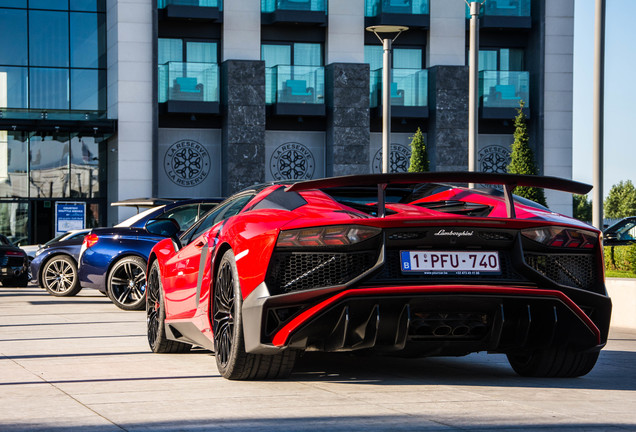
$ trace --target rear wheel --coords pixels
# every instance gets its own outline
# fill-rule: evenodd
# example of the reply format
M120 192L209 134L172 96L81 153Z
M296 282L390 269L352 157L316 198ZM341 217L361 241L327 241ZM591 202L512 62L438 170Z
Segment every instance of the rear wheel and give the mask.
M110 272L107 281L107 292L109 297L114 304L121 309L126 310L140 310L144 308L145 304L146 278L146 261L139 257L132 256L121 259L115 263Z
M63 255L58 255L50 259L45 265L41 273L40 284L50 295L63 297L76 295L81 289L79 282L77 271L77 267L75 263L70 257Z
M215 348L215 356L218 370L224 378L232 380L263 379L283 378L291 374L296 358L296 351L287 350L275 355L250 354L245 352L242 322L242 300L235 258L232 251L228 250L223 256L216 275L213 297L213 329Z
M595 364L599 356L599 352L576 352L564 347L555 347L536 351L528 355L507 355L510 364L517 374L522 376L535 377L577 377L585 375L591 371Z
M191 345L167 339L165 331L165 309L163 295L163 289L158 261L154 261L149 271L147 283L146 309L147 317L147 335L149 344L152 351L156 353L178 353L187 352L191 349Z

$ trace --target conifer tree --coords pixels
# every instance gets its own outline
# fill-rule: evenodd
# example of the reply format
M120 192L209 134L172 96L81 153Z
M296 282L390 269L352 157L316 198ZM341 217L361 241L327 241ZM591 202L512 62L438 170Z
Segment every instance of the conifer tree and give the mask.
M417 131L413 137L410 145L411 147L411 157L410 161L409 172L429 172L429 162L428 155L425 142L423 134L418 126Z
M524 101L520 101L520 106L517 110L518 114L515 119L514 142L512 146L511 157L510 163L507 168L508 173L515 174L537 175L538 171L535 160L534 154L529 145L529 137L527 129L527 120L523 111ZM532 187L517 187L514 192L515 194L546 206L545 195L543 189Z

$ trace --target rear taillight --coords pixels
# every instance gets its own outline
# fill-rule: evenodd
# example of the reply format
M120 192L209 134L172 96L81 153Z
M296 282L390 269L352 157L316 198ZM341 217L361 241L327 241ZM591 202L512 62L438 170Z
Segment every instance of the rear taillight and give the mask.
M83 245L85 248L89 248L96 244L99 238L96 234L92 233L85 236L83 241Z
M581 248L586 249L593 249L598 242L598 235L592 232L562 227L543 227L524 230L521 232L523 236L537 242L547 246L577 249Z
M377 228L362 226L337 226L315 227L303 229L285 231L281 231L277 243L277 247L319 247L342 246L354 244L368 239L380 234L381 230Z
M25 256L25 253L21 251L6 251L5 254L9 256Z

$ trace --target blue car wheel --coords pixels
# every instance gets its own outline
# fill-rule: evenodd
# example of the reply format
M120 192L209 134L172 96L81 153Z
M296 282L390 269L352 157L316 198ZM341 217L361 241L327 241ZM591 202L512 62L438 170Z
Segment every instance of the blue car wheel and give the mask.
M114 264L108 276L107 283L107 292L109 297L114 304L121 309L126 310L140 310L145 308L146 280L146 263L144 259L136 256L130 256L121 259Z

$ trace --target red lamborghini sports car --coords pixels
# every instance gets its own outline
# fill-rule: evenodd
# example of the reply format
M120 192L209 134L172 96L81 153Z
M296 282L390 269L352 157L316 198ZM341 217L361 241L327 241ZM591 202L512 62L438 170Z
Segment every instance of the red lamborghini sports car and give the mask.
M440 172L436 173L347 176L285 184L259 185L231 196L177 239L178 224L168 219L151 220L146 229L167 236L152 249L148 262L147 315L149 345L154 352L184 352L194 345L214 350L219 373L227 379L272 379L290 374L298 353L309 350L330 352L364 350L403 356L458 356L480 351L506 354L513 369L523 376L570 377L585 375L592 369L607 339L612 305L605 289L601 233L595 228L511 194L515 186L534 186L581 194L589 192L591 186L558 178L500 174ZM455 184L503 185L502 190L451 186Z

